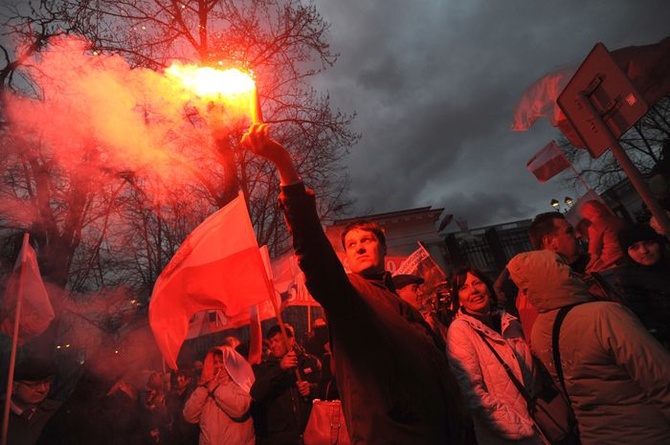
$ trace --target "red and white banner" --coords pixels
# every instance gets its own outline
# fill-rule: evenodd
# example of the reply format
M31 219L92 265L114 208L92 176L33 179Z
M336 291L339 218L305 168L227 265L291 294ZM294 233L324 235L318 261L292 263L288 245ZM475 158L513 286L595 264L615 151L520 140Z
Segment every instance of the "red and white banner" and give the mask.
M421 242L417 242L419 246L400 266L393 275L397 275L406 274L418 276L424 279L423 289L426 294L434 294L438 288L445 285L446 279L446 275L430 253Z
M297 259L292 251L287 252L274 260L270 260L268 254L266 246L262 246L259 251L274 289L274 296L281 311L288 306L315 306L319 304L311 297L305 286L304 275L297 265ZM253 323L256 318L258 323L276 317L274 306L269 298L268 298L253 306L249 310L232 316L227 316L220 310L209 310L205 312L200 312L194 315L189 322L187 339L195 338L201 336L228 329L234 329Z
M297 259L293 251L289 251L272 261L272 270L273 282L276 290L281 297L282 307L291 306L314 306L319 305L311 296L305 285L305 275L299 267Z
M540 183L544 183L558 174L570 167L570 163L556 143L553 140L530 159L527 164L527 168L534 174Z
M271 261L271 281L274 287L274 296L281 310L289 306L319 306L306 288L304 274L300 269L295 254L291 250ZM209 310L194 314L190 319L186 338L190 339L228 329L235 329L250 324L254 327L254 316L258 323L276 317L274 307L271 301L267 299L250 308L250 310L233 316L227 316L222 310ZM387 256L385 259L386 269L393 274L407 258L403 256ZM264 245L261 249L261 255L267 263L267 252ZM338 254L342 259L342 255Z
M394 275L409 274L415 274L417 271L420 263L430 256L427 250L426 250L421 246L406 258L406 259L395 272Z
M149 322L158 346L168 366L176 370L176 358L187 334L191 317L200 311L219 310L227 317L244 317L249 320L248 308L272 297L274 290L265 270L243 195L241 193L237 198L209 217L187 237L157 280L153 290L149 308Z
M7 282L6 288L0 311L0 331L7 336L13 337L17 306L21 306L19 320L18 343L22 344L36 337L45 331L51 322L55 318L55 314L40 274L36 254L29 242L29 234L25 233L22 246L13 270Z

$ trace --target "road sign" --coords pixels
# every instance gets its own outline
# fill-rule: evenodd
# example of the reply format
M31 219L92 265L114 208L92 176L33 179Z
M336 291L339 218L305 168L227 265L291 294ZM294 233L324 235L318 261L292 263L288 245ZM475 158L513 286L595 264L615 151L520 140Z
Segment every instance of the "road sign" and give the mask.
M617 139L622 135L648 111L648 104L636 90L628 77L614 61L609 52L602 43L597 43L557 99L557 103L567 118L585 143L592 157L597 158L611 147L611 136Z

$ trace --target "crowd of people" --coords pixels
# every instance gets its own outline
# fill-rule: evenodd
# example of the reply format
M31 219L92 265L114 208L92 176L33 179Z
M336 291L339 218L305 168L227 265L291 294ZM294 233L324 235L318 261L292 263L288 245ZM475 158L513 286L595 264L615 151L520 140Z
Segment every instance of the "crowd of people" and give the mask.
M450 317L437 317L425 307L429 297L421 293L422 277L410 275L391 276L384 268L387 247L384 230L373 221L357 221L345 228L341 239L349 274L322 230L313 193L302 182L287 150L270 136L267 124L254 124L243 138L243 146L277 166L282 188L279 200L309 292L324 308L325 320L318 319L312 337L301 346L291 326L282 324L271 327L265 335L267 349L262 362L250 364L236 338L209 351L200 365L170 374L150 373L141 392L118 376L101 381L85 374L74 393L61 405L47 399L52 367L20 364L16 372L10 424L10 444L218 444L302 445L314 399L339 399L351 444L585 444L633 444L658 445L670 443L670 266L667 237L646 224L630 224L618 218L598 199L585 204L582 213L587 240L579 240L575 229L559 211L537 214L527 232L535 250L516 255L497 278L467 265L453 270L449 279ZM533 398L547 387L546 375L572 413L575 428L558 443L544 428L535 414Z

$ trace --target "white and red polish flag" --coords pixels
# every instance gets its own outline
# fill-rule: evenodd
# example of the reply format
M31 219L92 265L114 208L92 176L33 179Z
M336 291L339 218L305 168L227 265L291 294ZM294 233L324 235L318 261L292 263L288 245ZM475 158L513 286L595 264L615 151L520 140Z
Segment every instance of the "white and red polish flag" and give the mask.
M530 159L527 164L527 168L534 174L540 183L544 183L559 173L570 167L570 163L556 143L553 140Z
M243 195L239 194L233 201L210 216L190 233L160 275L154 286L149 308L149 323L158 346L168 366L177 370L176 358L187 335L189 320L196 312L208 310L221 310L228 318L245 312L248 320L248 308L274 296L274 289L265 269Z
M21 250L16 261L14 268L7 282L6 288L0 311L0 332L11 337L14 335L14 329L17 315L19 311L18 344L22 344L36 337L45 331L56 316L40 274L36 254L29 242L29 234L25 233Z

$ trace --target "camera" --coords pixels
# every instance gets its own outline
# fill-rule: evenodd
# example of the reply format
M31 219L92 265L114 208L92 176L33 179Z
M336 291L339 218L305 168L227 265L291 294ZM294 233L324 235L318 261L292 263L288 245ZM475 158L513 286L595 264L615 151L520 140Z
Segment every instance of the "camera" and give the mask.
M454 318L456 314L455 302L449 287L446 281L444 281L434 288L434 289L430 296L425 300L424 305L426 310L445 326L448 326Z

